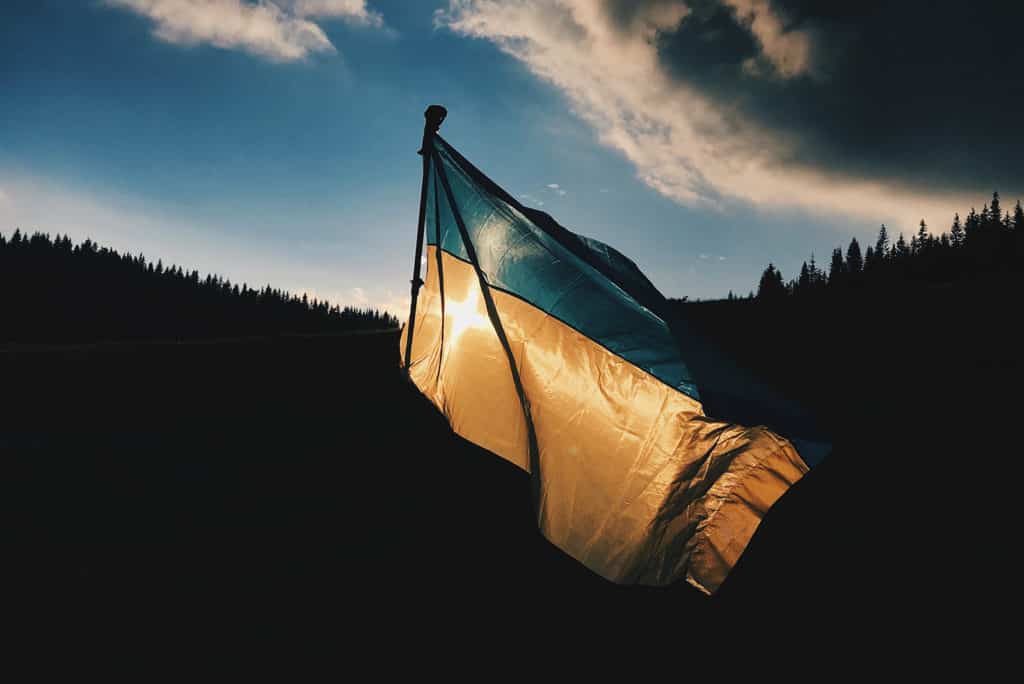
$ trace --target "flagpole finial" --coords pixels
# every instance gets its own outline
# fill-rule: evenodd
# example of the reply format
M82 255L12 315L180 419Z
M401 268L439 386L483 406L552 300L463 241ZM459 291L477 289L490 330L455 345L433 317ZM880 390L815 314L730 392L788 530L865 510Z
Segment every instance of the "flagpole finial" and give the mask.
M440 105L433 104L428 107L424 114L426 121L426 128L432 133L437 132L447 115L447 109Z

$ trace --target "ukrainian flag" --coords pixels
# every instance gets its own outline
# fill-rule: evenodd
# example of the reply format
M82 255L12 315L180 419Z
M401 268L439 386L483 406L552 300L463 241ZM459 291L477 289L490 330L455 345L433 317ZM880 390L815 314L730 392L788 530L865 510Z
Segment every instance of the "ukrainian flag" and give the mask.
M684 579L708 594L719 587L744 550L766 512L809 468L790 442L764 427L746 427L705 416L700 392L664 319L655 313L663 298L631 261L607 245L567 231L546 214L523 206L479 171L438 135L426 136L423 223L427 241L427 275L416 300L416 314L402 333L402 354L412 334L407 375L444 415L456 433L532 474L538 525L545 537L592 570L613 582L661 585Z

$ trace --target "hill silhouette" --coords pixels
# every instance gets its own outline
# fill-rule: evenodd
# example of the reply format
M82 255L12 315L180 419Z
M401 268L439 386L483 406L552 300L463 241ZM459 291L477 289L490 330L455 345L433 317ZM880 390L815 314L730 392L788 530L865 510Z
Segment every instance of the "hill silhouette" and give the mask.
M179 266L149 261L142 255L121 254L87 239L76 246L69 238L36 232L27 237L16 229L9 240L0 233L0 293L7 295L0 299L0 342L72 342L137 339L188 339L288 333L317 333L393 329L399 324L391 314L367 308L342 307L273 288L252 289L210 273L202 278L197 270L185 271Z

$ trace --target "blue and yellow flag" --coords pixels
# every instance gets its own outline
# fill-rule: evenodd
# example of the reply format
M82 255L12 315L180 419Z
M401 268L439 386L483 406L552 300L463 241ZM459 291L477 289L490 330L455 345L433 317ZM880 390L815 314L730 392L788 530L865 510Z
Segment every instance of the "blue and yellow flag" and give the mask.
M738 559L770 506L809 469L790 442L764 427L746 427L705 416L700 392L664 319L657 312L664 299L631 261L605 244L571 233L544 213L525 207L485 176L438 135L426 140L425 216L427 274L417 299L416 316L402 333L402 352L412 329L409 377L445 416L456 433L531 473L539 528L547 539L594 571L614 582L660 585L684 579L708 594L716 591Z

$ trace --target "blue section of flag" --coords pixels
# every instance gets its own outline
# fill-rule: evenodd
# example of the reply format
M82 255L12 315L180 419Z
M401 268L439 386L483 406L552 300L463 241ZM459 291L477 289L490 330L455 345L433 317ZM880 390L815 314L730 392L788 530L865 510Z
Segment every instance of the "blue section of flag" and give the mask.
M571 233L545 214L522 206L437 136L434 143L435 160L442 165L460 214L475 249L479 265L489 284L523 299L580 332L622 358L698 401L699 392L665 321L655 312L665 300L629 259L603 243ZM449 204L441 191L438 211L428 210L427 221L440 221L440 226L428 222L426 233L429 244L438 244L436 228L440 228L440 247L452 255L469 260ZM432 169L428 189L432 196L436 187L436 170Z

